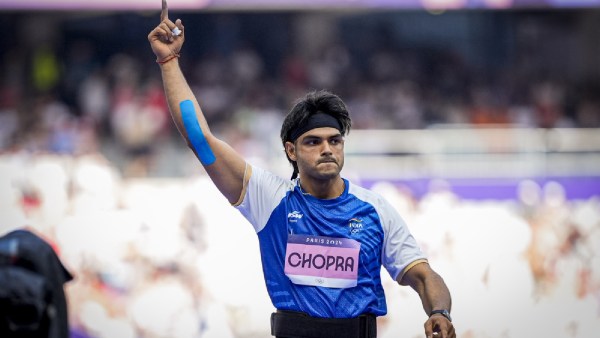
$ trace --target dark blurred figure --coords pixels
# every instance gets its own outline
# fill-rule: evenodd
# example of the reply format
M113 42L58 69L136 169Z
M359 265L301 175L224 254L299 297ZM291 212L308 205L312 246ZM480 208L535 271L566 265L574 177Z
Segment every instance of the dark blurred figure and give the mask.
M66 299L63 287L65 283L73 279L72 275L68 272L61 262L54 249L44 240L29 230L16 230L0 237L0 337L31 338L69 338L69 330Z

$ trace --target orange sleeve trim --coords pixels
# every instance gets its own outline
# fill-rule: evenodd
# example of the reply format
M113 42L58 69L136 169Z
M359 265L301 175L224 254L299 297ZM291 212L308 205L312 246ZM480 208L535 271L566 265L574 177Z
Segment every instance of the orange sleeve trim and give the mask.
M397 279L395 279L399 282L403 279L404 275L413 267L419 264L424 263L428 263L428 260L426 259L417 259L406 266L399 275Z

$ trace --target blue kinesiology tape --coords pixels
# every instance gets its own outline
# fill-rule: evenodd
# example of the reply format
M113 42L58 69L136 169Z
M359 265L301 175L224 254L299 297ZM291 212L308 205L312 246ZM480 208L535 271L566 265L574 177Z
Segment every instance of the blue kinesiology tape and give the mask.
M209 165L215 162L216 158L208 142L203 133L198 121L194 105L191 100L185 100L179 103L182 116L182 119L188 138L200 160L203 165Z

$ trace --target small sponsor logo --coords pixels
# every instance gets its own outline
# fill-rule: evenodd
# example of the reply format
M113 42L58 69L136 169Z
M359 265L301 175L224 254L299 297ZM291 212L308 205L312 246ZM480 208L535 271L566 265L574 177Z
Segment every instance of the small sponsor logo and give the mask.
M293 211L289 213L288 214L288 221L292 222L296 222L303 217L303 214L298 211Z

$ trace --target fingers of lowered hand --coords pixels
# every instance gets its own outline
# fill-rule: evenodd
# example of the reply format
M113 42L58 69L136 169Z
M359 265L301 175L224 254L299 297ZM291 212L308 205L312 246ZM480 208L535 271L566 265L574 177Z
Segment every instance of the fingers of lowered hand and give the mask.
M430 318L425 324L425 333L427 338L456 338L455 330L453 324L449 321L447 319L443 318L432 320L434 318Z
M436 330L432 333L432 337L435 338L456 338L455 330L451 322L449 325L445 327L436 327Z
M425 323L424 325L425 333L427 338L432 338L435 330L433 329L437 329L434 321L433 318L429 318ZM435 337L438 338L437 335Z

